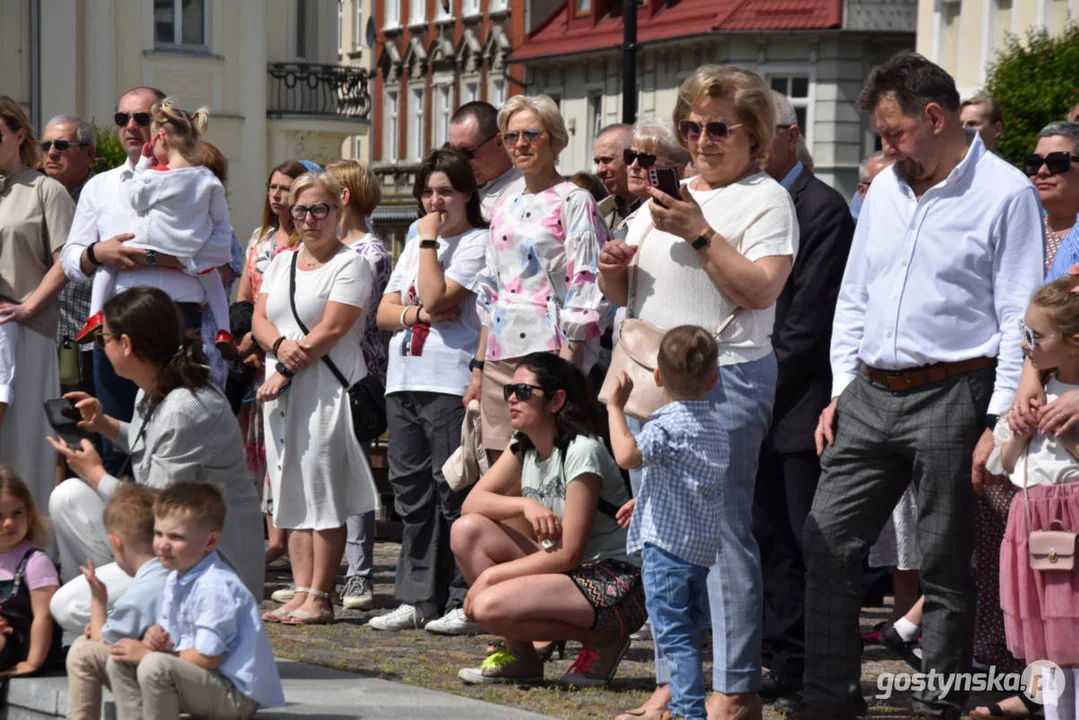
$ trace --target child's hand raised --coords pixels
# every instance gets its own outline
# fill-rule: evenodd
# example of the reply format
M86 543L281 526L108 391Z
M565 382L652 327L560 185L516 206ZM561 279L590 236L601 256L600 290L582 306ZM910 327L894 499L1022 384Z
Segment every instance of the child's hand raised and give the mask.
M167 631L159 625L155 625L148 629L144 637L143 642L149 650L157 652L169 652L173 649L173 644Z
M96 571L92 559L88 559L87 566L80 566L80 570L86 579L91 591L91 599L104 604L107 604L108 592L107 588L104 584L96 575Z
M627 529L631 523L632 517L637 500L636 498L632 498L620 507L616 514L616 520L619 526L624 529Z
M634 386L633 382L625 371L621 371L617 379L616 385L608 401L608 406L620 410L624 408L632 391Z

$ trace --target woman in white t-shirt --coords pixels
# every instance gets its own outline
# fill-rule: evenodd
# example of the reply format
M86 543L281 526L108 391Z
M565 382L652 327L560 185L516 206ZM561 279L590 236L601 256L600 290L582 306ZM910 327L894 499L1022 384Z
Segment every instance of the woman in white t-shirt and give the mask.
M413 227L380 303L377 320L381 329L395 331L390 343L386 384L387 422L392 439L388 452L390 482L403 528L394 595L401 604L394 611L370 620L371 628L392 631L424 627L439 634L466 634L480 631L460 611L468 589L449 549L450 525L458 518L467 490L451 491L442 473L443 464L459 445L465 410L462 400L471 378L470 362L480 337L481 326L470 286L484 265L488 234L481 212L477 186L467 158L455 149L432 150L420 166L413 191L425 214Z
M759 452L770 423L777 371L770 338L774 322L774 304L789 275L799 237L794 205L787 191L758 167L771 145L775 122L769 89L758 75L739 67L707 65L699 67L680 87L673 120L699 174L682 184L679 199L651 187L651 202L635 216L625 240L605 244L599 260L601 289L610 300L627 308L628 314L664 330L687 323L719 332L719 381L709 394L731 437L731 462L724 483L723 544L708 578L708 593L714 634L713 697L709 703L710 713L729 718L745 707L749 718L760 718L762 591L759 552L751 531L751 509ZM667 705L669 669L664 659L657 656L657 691L634 716L656 716ZM640 253L638 267L628 270L631 258Z

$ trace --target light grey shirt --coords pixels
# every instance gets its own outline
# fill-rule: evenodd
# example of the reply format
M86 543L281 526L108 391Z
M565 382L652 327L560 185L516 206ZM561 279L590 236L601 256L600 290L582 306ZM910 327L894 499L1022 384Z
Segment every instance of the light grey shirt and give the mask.
M521 172L514 167L512 167L497 178L487 183L479 190L481 206L481 213L485 221L490 222L494 206L504 197L508 196L512 197L521 194L525 188L525 180Z

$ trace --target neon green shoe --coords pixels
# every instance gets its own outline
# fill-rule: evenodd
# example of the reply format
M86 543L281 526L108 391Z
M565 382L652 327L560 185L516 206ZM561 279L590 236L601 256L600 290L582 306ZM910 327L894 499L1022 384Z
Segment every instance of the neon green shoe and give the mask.
M488 684L501 683L538 684L544 682L543 667L542 663L535 667L529 667L511 651L507 649L502 649L490 655L484 660L479 668L464 668L459 671L458 678L467 684Z

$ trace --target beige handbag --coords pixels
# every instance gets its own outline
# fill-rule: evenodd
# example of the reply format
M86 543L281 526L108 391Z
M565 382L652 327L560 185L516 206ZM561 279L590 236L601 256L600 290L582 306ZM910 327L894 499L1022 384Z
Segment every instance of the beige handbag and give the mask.
M1027 494L1029 446L1028 444L1024 461L1023 500L1027 517L1029 537L1028 542L1031 569L1042 571L1072 571L1075 566L1076 533L1066 531L1061 520L1053 520L1049 528L1059 526L1061 530L1031 530L1032 520Z
M598 397L599 401L606 404L614 391L620 373L625 372L634 384L624 409L624 413L640 421L647 421L655 411L668 402L664 389L655 384L654 371L658 366L659 348L666 331L647 322L630 316L635 303L636 270L644 243L654 226L650 224L628 268L628 290L627 315L620 332L619 340L612 353L612 359ZM736 306L724 319L712 336L718 341L720 335L736 317L741 308Z

